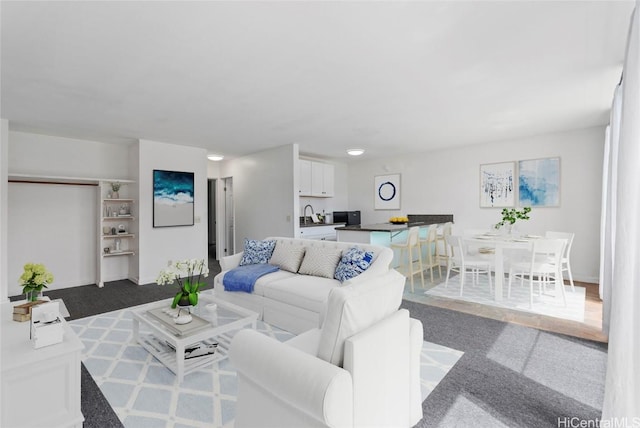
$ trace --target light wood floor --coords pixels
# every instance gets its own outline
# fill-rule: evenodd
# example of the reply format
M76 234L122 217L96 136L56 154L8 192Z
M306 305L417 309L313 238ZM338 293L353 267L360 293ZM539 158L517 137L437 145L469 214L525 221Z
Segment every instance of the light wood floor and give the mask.
M585 311L584 322L572 321L530 313L506 309L458 300L453 300L429 295L422 303L443 308L454 310L511 323L537 328L543 330L554 332L601 342L607 342L608 338L602 333L602 302L599 297L598 284L579 282L574 282L575 285L585 287L586 291L585 300Z

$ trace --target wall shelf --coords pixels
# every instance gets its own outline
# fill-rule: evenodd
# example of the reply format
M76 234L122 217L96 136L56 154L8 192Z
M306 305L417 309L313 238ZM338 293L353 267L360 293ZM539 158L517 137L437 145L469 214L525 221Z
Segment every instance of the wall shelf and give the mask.
M134 238L135 236L135 234L126 233L124 234L118 234L114 235L112 234L106 235L102 235L102 238L105 239L127 238Z
M76 177L58 176L44 175L20 173L8 173L8 181L13 182L42 183L45 184L68 184L91 185L98 185L104 182L119 182L124 184L135 183L135 181L126 179L93 178L85 177Z
M129 255L135 255L135 253L134 251L126 250L124 251L113 251L109 253L103 253L103 257L113 257Z
M103 203L131 203L135 202L134 199L123 199L121 198L117 199L109 198L105 198L107 199L103 199Z

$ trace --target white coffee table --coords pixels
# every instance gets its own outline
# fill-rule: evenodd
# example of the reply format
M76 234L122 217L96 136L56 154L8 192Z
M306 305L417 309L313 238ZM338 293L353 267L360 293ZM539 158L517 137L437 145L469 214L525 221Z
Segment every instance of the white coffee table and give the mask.
M201 318L193 321L191 328L188 323L184 332L178 331L181 327L158 318L158 309L170 308L172 298L147 304L139 307L132 312L133 328L133 341L137 342L177 376L179 383L183 380L185 375L211 363L222 360L228 356L229 345L234 334L240 329L250 327L255 329L258 313L218 299L214 296L200 293L198 305L192 311L194 316ZM217 343L216 353L185 360L185 348L196 343L211 344ZM213 311L206 309L209 304L217 304L217 309ZM146 328L141 332L140 324ZM193 331L188 330L195 327Z

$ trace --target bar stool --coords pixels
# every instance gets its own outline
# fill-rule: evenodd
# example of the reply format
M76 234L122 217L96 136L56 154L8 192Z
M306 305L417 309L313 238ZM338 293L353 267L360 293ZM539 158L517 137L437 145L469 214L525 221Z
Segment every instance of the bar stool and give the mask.
M399 267L404 266L406 269L405 276L408 275L410 280L411 288L411 292L414 292L414 284L413 276L420 271L421 276L422 286L424 289L424 276L422 262L420 241L419 238L419 226L415 226L410 228L405 242L399 243L394 243L392 242L390 246L392 250L396 249L400 250L399 257ZM416 260L419 268L415 271L414 267ZM414 251L417 250L417 261L414 257ZM404 264L404 256L406 253L406 264Z
M425 259L423 262L423 267L430 270L430 274L431 282L434 283L433 274L433 268L437 266L438 267L439 277L442 277L441 268L436 256L437 252L437 224L433 224L428 227L426 239L420 239L421 254L424 254ZM426 251L422 251L424 246Z
M436 244L436 251L435 255L436 261L440 265L443 261L448 268L451 256L450 252L450 248L446 242L446 236L450 236L452 233L452 222L448 222L443 225L442 229L442 233L437 235ZM442 251L440 248L440 243L442 243Z

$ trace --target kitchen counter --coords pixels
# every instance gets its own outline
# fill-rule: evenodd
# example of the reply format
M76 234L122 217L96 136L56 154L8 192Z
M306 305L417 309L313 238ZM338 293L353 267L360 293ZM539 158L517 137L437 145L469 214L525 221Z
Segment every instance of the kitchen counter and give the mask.
M300 228L316 227L325 226L334 226L339 227L347 224L345 223L315 223L309 222L311 223L303 224L305 223L300 223Z
M401 242L406 240L409 228L416 226L420 227L420 238L426 238L428 226L435 224L442 224L453 221L453 215L439 214L408 214L409 223L403 224L398 224L384 223L357 225L348 225L336 227L337 237L337 241L344 242L364 243L385 246L389 247L392 242Z
M367 225L349 225L341 227L337 227L336 230L354 231L371 232L391 232L402 231L406 230L411 227L416 226L424 226L428 224L424 222L414 222L412 223L402 224L382 223Z
M416 226L427 226L433 224L443 224L447 222L453 222L453 215L446 215L440 214L436 215L430 214L408 214L409 223L403 224L382 223L365 225L348 225L341 227L337 227L336 230L371 232L397 232L406 230L411 227Z

